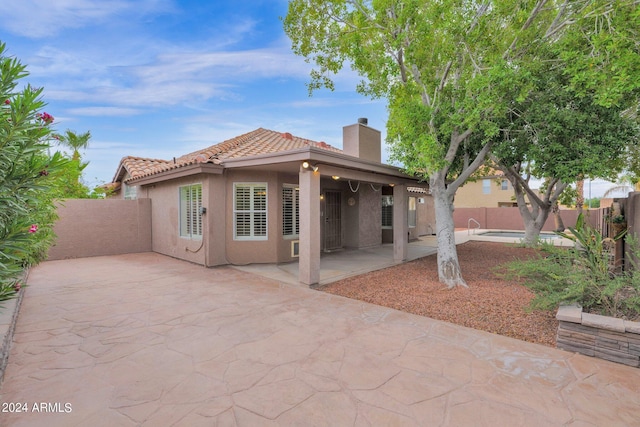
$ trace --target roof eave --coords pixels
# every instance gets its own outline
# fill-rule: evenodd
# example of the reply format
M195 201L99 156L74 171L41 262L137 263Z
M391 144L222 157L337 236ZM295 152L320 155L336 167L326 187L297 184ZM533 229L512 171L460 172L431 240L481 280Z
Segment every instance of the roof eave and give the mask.
M133 178L128 181L128 184L133 185L139 185L143 186L160 182L199 174L222 174L224 169L221 165L209 163L200 163L174 168L154 174L137 178Z
M294 161L303 161L308 160L317 163L378 173L405 179L418 180L406 174L398 167L377 162L361 159L342 153L314 147L306 147L298 149L239 158L227 159L222 160L223 166L227 168L233 168L259 166L264 166L270 164L286 163Z

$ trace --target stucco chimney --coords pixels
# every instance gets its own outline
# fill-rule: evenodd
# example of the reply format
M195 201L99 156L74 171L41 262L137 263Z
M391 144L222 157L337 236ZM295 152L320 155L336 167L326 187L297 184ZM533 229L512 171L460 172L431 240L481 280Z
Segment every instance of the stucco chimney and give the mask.
M368 120L365 118L359 118L356 124L343 127L343 149L344 153L361 159L373 161L381 163L381 132L368 126Z

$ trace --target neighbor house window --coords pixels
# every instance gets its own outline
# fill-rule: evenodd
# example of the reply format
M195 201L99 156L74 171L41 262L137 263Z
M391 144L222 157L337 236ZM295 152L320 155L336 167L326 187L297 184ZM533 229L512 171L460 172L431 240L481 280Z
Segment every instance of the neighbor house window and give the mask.
M180 236L188 238L202 238L202 184L193 184L179 187L180 203Z
M501 190L508 190L508 180L504 179L501 182Z
M282 199L282 222L283 236L297 237L299 234L299 188L295 185L285 184L283 188Z
M483 179L482 184L483 190L483 194L490 194L491 192L491 180L489 179Z
M413 228L416 227L416 197L409 197L408 200L408 226Z
M239 240L267 240L267 183L234 183L234 239Z
M393 225L393 195L382 195L382 228L386 229L390 229Z

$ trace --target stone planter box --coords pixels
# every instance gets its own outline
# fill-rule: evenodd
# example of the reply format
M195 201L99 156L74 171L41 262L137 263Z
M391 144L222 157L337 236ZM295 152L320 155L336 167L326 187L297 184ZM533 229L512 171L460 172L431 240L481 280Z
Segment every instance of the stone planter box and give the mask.
M557 348L603 359L635 367L640 367L640 322L634 322L593 314L583 313L580 306L561 306L558 311L556 317L559 322L557 337Z

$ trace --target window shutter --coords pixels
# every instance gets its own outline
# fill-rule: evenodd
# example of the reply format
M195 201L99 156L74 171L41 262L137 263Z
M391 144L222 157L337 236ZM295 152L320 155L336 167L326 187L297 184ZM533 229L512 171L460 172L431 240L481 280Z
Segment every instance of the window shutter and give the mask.
M201 211L202 205L202 184L195 184L179 187L180 201L180 219L179 217L180 236L192 238L195 237L201 237L203 232L203 227Z
M246 239L256 238L260 240L267 237L267 188L266 184L248 184L236 183L234 186L234 202L235 238Z
M282 211L283 231L283 236L297 236L299 233L299 189L291 185L286 185L283 189Z

